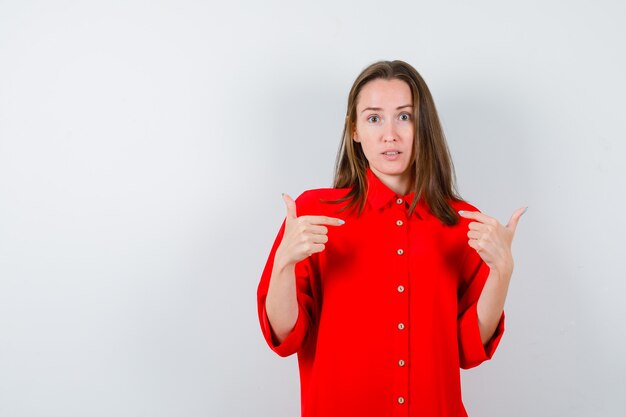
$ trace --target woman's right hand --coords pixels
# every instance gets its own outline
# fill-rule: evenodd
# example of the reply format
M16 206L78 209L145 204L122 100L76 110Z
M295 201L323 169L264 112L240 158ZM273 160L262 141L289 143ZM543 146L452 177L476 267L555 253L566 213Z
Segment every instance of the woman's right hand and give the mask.
M295 201L287 194L283 194L287 212L283 237L281 242L276 251L275 260L282 267L293 265L311 255L323 251L328 240L327 234L328 230L326 226L339 226L346 223L341 219L325 216L297 216L296 205Z

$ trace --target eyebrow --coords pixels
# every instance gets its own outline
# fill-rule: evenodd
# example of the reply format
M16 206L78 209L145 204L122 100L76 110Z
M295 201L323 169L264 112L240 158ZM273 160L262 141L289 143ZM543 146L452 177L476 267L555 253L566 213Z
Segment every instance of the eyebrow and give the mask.
M376 107L368 107L364 109L363 109L361 113L366 112L364 111L371 110L378 111L382 110L382 108ZM407 105L400 106L395 109L398 110L408 107L414 107L410 104L407 104Z

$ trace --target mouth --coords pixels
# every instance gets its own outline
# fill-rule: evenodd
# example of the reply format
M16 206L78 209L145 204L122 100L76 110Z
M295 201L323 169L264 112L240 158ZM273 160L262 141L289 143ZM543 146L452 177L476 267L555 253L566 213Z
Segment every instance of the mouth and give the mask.
M399 159L400 155L403 152L396 150L391 150L383 152L382 151L382 155L385 160L390 161L395 161Z

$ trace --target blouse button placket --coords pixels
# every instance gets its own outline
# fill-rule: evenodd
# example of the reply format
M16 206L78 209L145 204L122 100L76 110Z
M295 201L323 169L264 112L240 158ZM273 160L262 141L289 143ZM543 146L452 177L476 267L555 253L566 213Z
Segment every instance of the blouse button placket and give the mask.
M409 260L407 256L410 252L407 252L409 240L409 227L406 203L403 198L396 197L394 207L390 208L390 214L393 213L393 231L391 237L396 245L396 262L398 277L395 286L395 291L397 295L397 317L396 328L398 340L397 347L394 354L396 363L394 372L397 376L395 388L396 400L396 406L404 408L402 414L408 413L408 406L407 408L408 397L409 367L407 365L409 332L409 299L408 295L409 271Z

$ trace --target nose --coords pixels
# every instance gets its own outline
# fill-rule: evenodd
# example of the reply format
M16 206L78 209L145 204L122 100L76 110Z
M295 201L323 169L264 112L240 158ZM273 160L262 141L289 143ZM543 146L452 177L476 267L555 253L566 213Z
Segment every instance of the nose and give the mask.
M383 141L386 142L392 142L397 141L398 137L395 126L393 122L391 122L386 124L385 130L383 133Z

